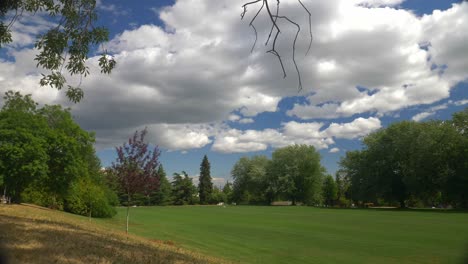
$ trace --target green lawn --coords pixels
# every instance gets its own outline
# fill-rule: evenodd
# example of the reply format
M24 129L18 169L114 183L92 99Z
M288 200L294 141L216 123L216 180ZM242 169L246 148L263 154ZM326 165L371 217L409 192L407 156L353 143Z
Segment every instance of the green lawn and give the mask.
M372 210L348 209L323 209L307 207L207 206L184 206L180 207L147 207L131 208L131 219L130 232L153 239L173 241L177 245L190 249L194 249L210 255L245 263L462 263L463 254L468 251L468 213L421 211ZM119 207L117 216L110 220L101 220L105 224L124 229L125 209Z

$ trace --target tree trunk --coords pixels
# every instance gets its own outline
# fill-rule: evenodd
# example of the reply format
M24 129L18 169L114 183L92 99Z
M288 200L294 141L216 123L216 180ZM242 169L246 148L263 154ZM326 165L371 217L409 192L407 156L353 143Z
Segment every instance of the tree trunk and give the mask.
M129 224L129 216L130 200L130 196L128 195L127 203L127 207L126 222L126 233L128 236Z
M91 216L92 214L91 213L93 209L92 204L89 204L89 221L91 221Z
M404 200L400 200L399 202L400 204L400 208L404 209L405 207L406 209L405 201Z

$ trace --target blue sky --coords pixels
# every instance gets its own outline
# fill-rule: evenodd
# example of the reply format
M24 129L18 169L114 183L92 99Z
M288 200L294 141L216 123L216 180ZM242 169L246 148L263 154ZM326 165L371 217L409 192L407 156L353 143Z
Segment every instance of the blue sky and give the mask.
M407 120L447 119L454 113L468 106L468 63L466 59L468 38L468 3L440 0L359 0L304 1L312 14L313 43L308 55L304 56L308 43L307 30L301 30L298 40L297 58L304 88L299 92L292 60L291 41L294 36L293 28L284 23L277 47L283 58L288 76L283 80L278 60L266 53L269 47L259 44L249 53L255 37L247 22L259 6L250 6L244 22L239 19L243 1L222 0L132 1L100 0L98 4L100 19L98 23L109 28L111 41L103 46L118 60L118 66L110 76L99 75L95 57L90 59L91 75L84 80L85 99L77 105L70 104L61 92L36 86L42 69L36 69L33 60L35 52L31 47L34 35L50 27L50 22L38 15L32 19L24 18L14 26L14 42L0 53L0 93L12 88L32 95L40 103L60 103L70 106L75 118L85 129L96 132L98 154L104 166L109 166L115 158L114 146L122 144L136 129L148 128L150 142L162 149L161 161L169 174L184 170L193 176L197 176L202 158L206 153L211 163L213 176L220 183L229 178L232 166L241 156L270 155L276 148L296 143L314 145L322 154L322 163L332 175L338 169L337 163L346 151L361 148L361 137L393 122ZM295 1L282 1L281 12L307 28L307 15ZM260 44L266 38L270 24L264 15L255 21Z

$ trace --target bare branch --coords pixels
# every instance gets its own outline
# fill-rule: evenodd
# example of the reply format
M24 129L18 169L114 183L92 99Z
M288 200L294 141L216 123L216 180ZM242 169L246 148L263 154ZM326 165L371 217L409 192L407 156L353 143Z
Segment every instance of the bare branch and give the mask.
M256 14L252 19L249 24L253 29L255 34L255 40L253 46L252 44L251 53L252 53L256 45L256 43L258 39L258 34L256 29L253 23L256 19L259 14L263 8L265 4L262 0L262 5L259 9ZM243 19L244 16L246 11L246 9L244 6L244 11L241 15L241 19ZM258 2L260 1L255 1Z
M310 40L308 48L306 54L307 55L310 50L312 44L313 38L312 30L311 25L311 17L312 17L310 12L302 2L303 1L299 0L298 1L308 14L309 16L309 28Z
M301 75L299 70L295 59L296 43L299 33L301 29L299 25L285 16L279 16L276 18L280 18L284 19L293 24L297 27L297 31L294 39L293 46L293 57L292 57L295 68L298 75L299 84L298 85L298 90L301 91L302 89L302 84Z
M258 33L256 28L253 23L258 17L261 12L265 6L266 14L271 22L271 27L266 41L265 46L269 45L271 42L271 49L266 52L273 55L278 58L283 72L283 78L287 77L286 71L280 53L276 50L276 46L278 38L281 33L280 25L279 27L278 23L278 19L283 19L290 23L294 25L297 29L293 43L292 48L293 53L292 58L298 77L298 90L301 91L303 87L302 84L302 80L300 71L296 61L296 45L297 41L301 28L299 24L292 20L288 17L280 14L280 0L276 0L276 13L273 13L271 9L270 10L269 0L258 0L254 1L248 2L242 6L243 10L241 14L241 20L245 16L248 6L253 5L261 1L262 3L261 7L257 11L255 15L250 22L249 25L253 28L255 36L255 41L252 47L251 51L252 53L258 39ZM311 13L301 0L298 1L302 8L306 11L308 15L310 40L306 54L307 55L310 51L313 39L311 22L312 24L312 15ZM275 33L274 37L272 37L274 30ZM272 42L269 41L273 38Z

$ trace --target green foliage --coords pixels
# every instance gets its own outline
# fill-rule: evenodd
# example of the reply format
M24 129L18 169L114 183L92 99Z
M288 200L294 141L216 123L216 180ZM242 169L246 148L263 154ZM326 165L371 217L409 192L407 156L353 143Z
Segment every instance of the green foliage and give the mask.
M157 189L153 193L151 197L151 200L152 204L157 205L167 205L171 204L172 194L172 187L170 183L167 178L166 173L161 163L158 168L158 170L157 174L159 178L159 185Z
M210 164L206 155L205 155L200 166L199 187L198 185L200 203L202 204L206 204L210 202L212 193L213 191L213 185L212 180L210 174Z
M233 199L233 187L232 183L228 182L223 186L222 192L224 193L224 194L226 198L226 202L228 203L232 203Z
M66 210L73 213L93 217L111 217L115 215L116 211L112 204L115 204L116 198L115 194L109 191L106 186L95 183L88 179L80 179L72 185L66 200Z
M281 148L274 151L272 155L272 159L268 169L269 179L268 179L270 188L277 198L278 197L291 200L294 204L297 202L302 202L309 205L317 204L321 202L322 197L321 192L324 170L320 163L320 156L313 146L301 145L293 145L287 147Z
M47 143L43 136L48 132L47 124L45 119L35 113L35 103L31 103L31 99L29 95L24 97L17 93L15 94L8 92L5 97L5 104L0 114L0 175L3 175L4 184L7 188L9 194L15 202L21 201L21 193L33 180L45 176L48 170L47 163L49 158L47 155Z
M275 150L271 160L264 156L242 157L233 167L231 174L234 179L232 194L232 200L237 203L244 204L269 204L276 199L285 200L290 200L295 204L299 202L310 205L320 203L322 198L321 193L322 184L324 169L320 163L320 156L314 147L305 145L293 145Z
M184 170L182 173L183 174L175 173L174 172L172 186L173 205L184 205L193 204L197 203L198 198L196 197L197 189L193 184L192 180Z
M270 203L267 191L267 169L269 162L268 158L264 156L253 156L252 158L242 157L234 166L231 172L231 174L234 180L232 194L233 201L239 204L255 204Z
M335 184L335 179L330 175L329 175L325 177L323 184L323 192L322 190L323 199L325 203L325 205L332 206L333 206L338 196L337 197L338 190L336 182Z
M94 136L80 128L73 120L69 111L58 106L45 106L36 110L37 105L29 95L23 97L20 93L7 92L5 98L5 104L0 114L0 174L3 180L1 185L14 202L27 202L80 214L88 213L93 216L104 217L112 216L114 212L111 206L117 204L115 195L106 185L104 179L100 172L100 163L95 154L93 146Z
M383 202L389 204L399 203L401 207L405 207L408 201L411 205L420 204L428 206L436 206L442 203L460 207L468 207L468 146L465 132L468 115L466 111L454 114L452 121L431 121L418 123L405 121L392 124L387 128L373 133L364 139L364 150L348 152L340 163L344 177L350 184L348 195L356 202Z
M67 82L65 77L62 73L63 66L70 75L80 75L86 77L89 73L89 68L86 64L89 54L93 52L98 46L107 41L109 33L106 28L95 26L98 17L96 9L96 0L79 0L75 1L61 0L56 1L48 0L3 0L0 6L0 48L4 45L12 41L11 32L11 25L22 16L27 15L33 15L39 12L46 14L53 20L57 22L55 26L43 34L38 36L35 47L39 52L36 56L37 66L51 71L49 75L44 75L40 81L41 86L48 85L57 89L62 89ZM99 60L99 66L101 69L101 73L109 74L116 65L115 59L104 51ZM76 102L80 101L83 97L83 92L81 88L67 85L68 89L66 94L71 101ZM5 14L9 11L14 11L15 13L9 22L5 20Z
M214 186L213 189L210 202L211 204L226 203L227 203L227 196L221 189L216 186Z

